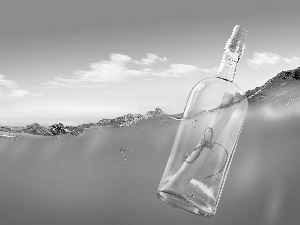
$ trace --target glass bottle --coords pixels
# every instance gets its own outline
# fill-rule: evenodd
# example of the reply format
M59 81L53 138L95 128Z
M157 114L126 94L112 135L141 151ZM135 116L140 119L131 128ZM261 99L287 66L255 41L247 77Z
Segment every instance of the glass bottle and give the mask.
M248 30L243 27L239 25L234 27L231 37L226 43L222 60L220 65L218 74L213 77L205 79L196 84L192 90L188 99L175 139L172 150L157 192L157 196L163 201L174 207L199 215L210 217L215 215L220 197L234 152L246 113L248 107L248 103L245 99L243 90L233 82L238 63L243 53L245 47L244 42Z

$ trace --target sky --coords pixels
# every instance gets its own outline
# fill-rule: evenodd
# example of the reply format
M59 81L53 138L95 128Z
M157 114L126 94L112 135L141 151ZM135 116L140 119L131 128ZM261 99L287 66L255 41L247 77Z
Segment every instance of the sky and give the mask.
M37 122L43 126L61 122L70 126L90 122L97 122L102 118L113 118L129 113L145 113L158 107L169 114L182 113L189 94L195 84L205 78L216 75L222 56L224 47L235 25L244 25L248 30L245 50L238 67L235 82L245 91L260 86L281 71L297 68L300 64L299 26L300 16L300 4L299 0L273 1L240 1L236 0L220 1L194 1L160 0L144 1L140 0L100 1L55 0L49 1L37 0L1 1L0 14L0 102L2 107L0 111L1 125L25 125Z

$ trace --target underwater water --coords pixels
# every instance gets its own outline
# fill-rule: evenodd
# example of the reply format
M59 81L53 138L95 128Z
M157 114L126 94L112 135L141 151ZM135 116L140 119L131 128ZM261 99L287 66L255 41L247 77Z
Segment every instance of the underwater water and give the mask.
M8 138L0 137L0 222L7 225L60 224L101 224L105 225L112 224L239 224L294 224L299 220L298 213L300 205L300 137L300 86L298 82L288 82L262 93L249 100L249 108L219 204L216 216L210 219L190 214L164 204L155 195L168 159L180 121L162 116L142 120L132 126L118 127L93 127L86 130L79 136L65 135L52 137L22 134L20 138L12 141Z

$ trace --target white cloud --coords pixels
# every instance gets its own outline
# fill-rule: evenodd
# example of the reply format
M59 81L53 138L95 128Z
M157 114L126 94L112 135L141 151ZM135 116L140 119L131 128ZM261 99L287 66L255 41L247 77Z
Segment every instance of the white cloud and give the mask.
M115 53L114 53L110 55L111 61L113 64L120 65L125 65L127 63L135 61L129 57L129 56L121 54Z
M13 90L12 93L8 94L9 96L16 97L20 98L25 96L29 94L29 92L28 91L20 90Z
M199 69L196 67L191 65L179 64L171 64L170 68L169 70L165 70L170 74L171 74L176 77L179 77L189 73L195 72Z
M255 69L263 68L267 68L271 66L274 66L281 62L284 62L290 64L295 65L300 63L300 58L296 57L290 58L284 58L277 54L272 53L268 52L264 52L258 53L260 52L254 52L253 57L253 59L249 59L247 62L249 66L254 68Z
M185 75L191 74L192 73L197 72L202 73L200 72L209 73L217 73L218 69L219 68L215 67L211 69L205 69L199 68L195 66L183 64L171 64L169 70L167 70L165 71L172 75L176 77L181 77Z
M28 91L18 89L19 87L19 85L14 81L5 79L5 76L1 74L0 75L0 86L5 87L3 88L8 89L3 93L1 89L0 90L1 96L0 96L1 98L10 97L14 97L21 98L27 95L38 96L42 95L42 93L37 94L28 92Z
M289 64L295 64L293 65L298 64L300 64L300 58L296 57L294 57L289 59L287 58L282 58L283 61Z
M4 75L0 74L0 86L3 86L10 89L14 89L18 87L18 84L17 86L16 82L10 80L6 80Z
M92 63L89 70L79 70L74 73L75 78L66 78L56 77L53 81L49 81L42 83L42 87L55 87L84 88L88 87L90 88L107 86L108 84L123 82L132 77L143 77L148 80L154 77L182 77L190 74L196 72L213 73L217 73L217 68L209 69L203 69L195 66L182 64L171 64L168 69L160 70L152 68L155 63L165 63L169 60L165 57L161 58L154 54L148 53L146 58L139 60L135 60L126 55L115 53L110 55L110 60L104 60L100 62Z
M13 91L9 94L8 95L8 96L20 98L24 97L28 95L34 96L37 97L42 95L42 93L41 92L37 94L35 93L31 93L27 91L23 90L19 90L20 89L16 90L11 90Z
M150 53L148 53L147 56L147 58L143 58L141 61L137 61L138 64L147 65L145 66L150 66L157 62L160 62L165 63L169 60L165 57L161 58L154 54Z

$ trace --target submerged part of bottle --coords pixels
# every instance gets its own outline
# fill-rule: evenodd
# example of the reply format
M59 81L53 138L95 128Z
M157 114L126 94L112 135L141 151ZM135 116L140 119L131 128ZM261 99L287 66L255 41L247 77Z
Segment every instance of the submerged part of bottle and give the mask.
M226 45L223 58L218 75L214 77L206 79L198 83L192 90L186 105L183 118L179 126L170 156L163 176L158 189L158 197L165 202L175 207L198 215L211 216L215 215L217 207L223 187L246 113L248 106L247 100L243 100L244 91L232 82L234 77L238 62L244 48L243 45L246 33L246 29L240 26L236 26L231 37Z

